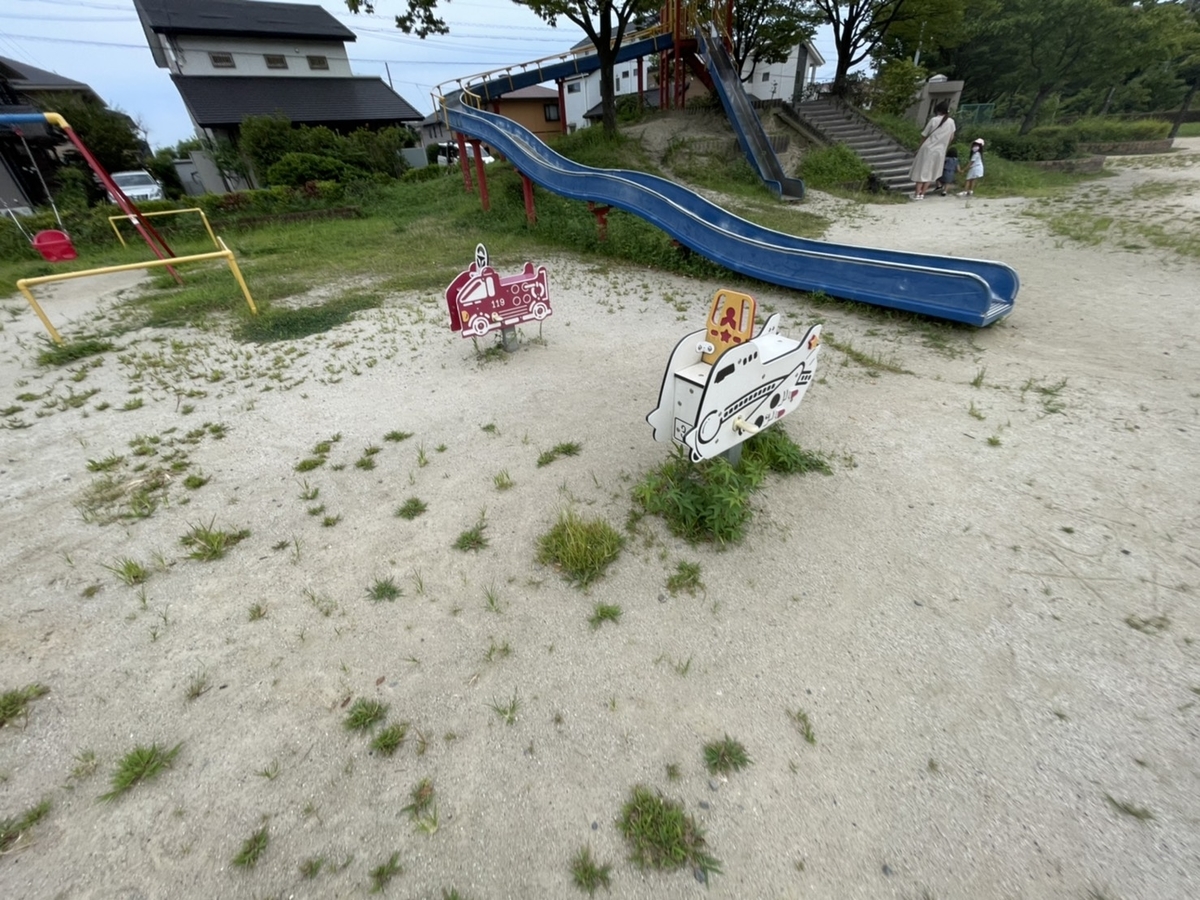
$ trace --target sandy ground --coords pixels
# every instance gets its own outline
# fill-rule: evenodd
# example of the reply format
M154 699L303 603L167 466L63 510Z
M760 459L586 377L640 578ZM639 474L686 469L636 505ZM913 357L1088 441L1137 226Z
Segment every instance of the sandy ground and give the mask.
M404 869L385 889L394 897L537 898L577 896L568 863L583 845L612 866L612 896L632 898L1186 898L1200 895L1200 650L1197 440L1200 381L1197 259L1116 239L1091 247L1052 237L1030 201L980 198L861 208L815 197L810 205L837 217L830 240L1006 260L1023 279L1015 314L987 330L927 328L760 289L758 301L785 313L785 334L820 318L835 341L907 371L860 363L827 344L814 386L787 428L802 445L829 454L835 474L770 481L745 543L724 551L685 545L647 518L606 577L584 594L535 561L536 538L569 506L624 528L633 484L668 455L645 424L671 347L701 320L716 284L550 258L554 317L512 357L484 362L444 326L437 295L403 295L324 336L264 347L235 344L219 331L140 332L95 361L55 370L36 366L38 321L10 300L0 334L0 501L3 511L0 690L41 682L51 691L0 733L0 818L50 799L52 812L0 859L0 898L359 897L393 852ZM632 786L641 782L684 803L724 868L705 888L688 869L664 874L635 869L614 823ZM1170 159L1124 160L1104 186L1126 214L1196 228L1200 140ZM100 525L79 512L100 475L87 467L116 454L119 482L175 453L179 466L152 516ZM49 313L68 335L136 282L116 276L46 292ZM351 698L377 698L410 727L407 744L388 758L342 726ZM173 767L110 803L98 802L123 754L150 743L181 747ZM190 560L179 539L197 522L251 533L216 562ZM745 744L753 764L725 778L704 770L702 745L727 733ZM419 833L403 808L422 777L436 787L437 833ZM704 592L671 596L664 583L680 560L700 563ZM253 870L231 864L243 841L265 824L270 844ZM489 546L474 554L450 547L485 509ZM583 453L538 469L537 453L563 441L580 441ZM127 586L109 569L128 557L150 570L144 586ZM325 467L295 472L317 442L340 433ZM621 621L593 630L586 620L597 602L620 605ZM405 594L391 603L367 600L371 583L390 576ZM806 710L817 742L807 744L786 712ZM429 509L411 522L392 513L414 495ZM1170 182L1172 200L1143 199L1147 182ZM370 471L353 465L367 446L381 447ZM489 708L518 698L512 726ZM311 880L299 868L315 857L326 863ZM501 493L492 480L503 469L516 484ZM211 479L192 491L186 473Z

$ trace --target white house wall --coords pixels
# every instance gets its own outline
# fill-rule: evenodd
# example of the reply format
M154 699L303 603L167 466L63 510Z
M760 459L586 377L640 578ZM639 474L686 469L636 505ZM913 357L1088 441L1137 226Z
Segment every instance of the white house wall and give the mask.
M564 80L563 95L565 99L564 115L569 130L586 127L590 124L583 116L586 112L601 102L600 72L596 70L586 75ZM651 86L648 56L638 60L630 60L616 64L614 68L614 79L615 95L619 97L628 94L636 94L638 90L638 67L642 67L642 89L648 90ZM579 85L580 89L572 92L571 85Z
M743 78L750 74L749 81L742 81L746 92L758 99L765 100L779 99L791 101L795 90L796 72L803 46L798 45L792 49L787 60L781 63L766 64L761 62L754 66L752 75L750 60L742 69Z
M189 36L177 37L164 43L172 72L187 76L348 77L353 74L344 45L337 41L313 41L250 39L219 36ZM236 67L214 67L209 53L230 53ZM268 68L265 55L283 55L287 62L287 69ZM310 69L307 56L325 56L329 69Z

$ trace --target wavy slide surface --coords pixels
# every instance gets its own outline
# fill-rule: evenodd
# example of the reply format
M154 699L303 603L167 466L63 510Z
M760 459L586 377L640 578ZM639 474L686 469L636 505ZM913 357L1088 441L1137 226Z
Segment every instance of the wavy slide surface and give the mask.
M738 217L673 182L643 173L585 167L558 154L513 120L467 107L448 108L450 128L488 143L535 183L567 198L609 204L645 219L690 249L738 273L770 283L981 326L990 324L1011 312L1019 284L1015 270L1000 263L840 245L801 238L763 228Z

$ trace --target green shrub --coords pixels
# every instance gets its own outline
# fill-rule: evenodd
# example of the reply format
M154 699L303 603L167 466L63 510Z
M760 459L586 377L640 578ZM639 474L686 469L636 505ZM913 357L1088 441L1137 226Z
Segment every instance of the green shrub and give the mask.
M876 94L871 108L883 114L902 116L914 102L927 73L923 68L905 57L888 59L881 64L876 82Z
M309 182L328 181L338 181L345 177L347 166L332 157L302 152L289 152L266 170L266 180L271 185L300 187Z
M686 451L680 448L672 458L650 473L634 489L634 498L647 512L662 516L673 533L691 542L712 541L722 544L740 541L751 515L750 501L753 485L723 458L693 463Z
M444 166L439 166L435 163L425 167L410 169L403 174L401 180L408 183L433 180L453 173L457 173L457 169Z
M852 149L844 145L838 144L833 146L820 148L806 153L798 166L797 174L810 188L827 189L865 182L871 173L870 167L857 156Z

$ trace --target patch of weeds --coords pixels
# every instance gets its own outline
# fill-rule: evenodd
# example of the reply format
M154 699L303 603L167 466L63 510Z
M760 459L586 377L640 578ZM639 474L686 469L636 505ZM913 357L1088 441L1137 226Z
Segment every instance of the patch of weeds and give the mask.
M303 459L294 467L295 471L300 472L304 472L311 471L325 464L327 460L325 456L317 456Z
M196 673L190 678L185 690L185 700L190 701L195 700L207 693L211 688L211 683L206 671L203 670Z
M243 843L239 851L231 860L233 865L243 868L253 868L267 849L269 842L268 828L264 825L248 837Z
M7 691L0 695L0 728L19 719L25 723L28 719L28 708L31 703L49 693L50 688L40 683L35 683L21 688Z
M192 490L196 490L206 485L211 480L211 476L207 476L197 473L193 473L186 476L183 481L185 488Z
M427 504L423 501L416 497L410 497L400 506L395 511L396 516L407 520L411 520L424 513L427 508Z
M699 591L704 591L704 586L700 579L701 568L699 564L681 561L677 565L676 572L668 577L666 584L668 591L673 595L685 590L689 595L694 596Z
M545 467L560 458L577 456L582 451L582 445L577 442L566 442L558 444L549 450L541 452L537 460L537 467Z
M493 482L497 491L504 491L512 488L515 483L506 469L493 476Z
M112 565L103 565L104 568L113 573L125 584L131 586L143 583L149 577L149 571L142 564L128 557L116 560Z
M970 385L976 388L980 388L983 386L986 373L986 367L981 367L977 372L973 379L970 381Z
M761 470L770 471L780 475L806 474L813 472L825 475L832 475L833 471L825 454L813 451L806 451L793 441L788 433L780 427L772 427L750 437L743 446L742 469L756 488L762 479Z
M598 888L610 889L610 881L611 865L598 863L592 854L590 847L586 846L579 850L571 863L571 871L575 885L592 896Z
M424 445L422 444L418 447L417 464L419 468L423 468L427 466L429 461Z
M384 755L391 756L403 745L406 739L409 725L405 722L390 724L382 729L371 742L371 748Z
M623 805L617 826L630 847L632 860L640 867L672 871L690 864L707 884L708 874L720 874L720 862L707 853L704 833L679 802L669 800L645 786L638 785L633 788L630 799Z
M493 583L485 589L485 608L490 612L497 614L501 614L503 609L498 590Z
M484 660L489 663L498 658L503 659L509 657L512 652L510 644L507 640L501 644L497 644L494 639L490 640L488 649L484 655Z
M619 623L622 612L620 605L598 603L594 605L593 612L588 621L593 629L599 629L603 623L607 621L615 624Z
M986 417L983 412L976 407L972 400L969 405L968 414L977 420L982 421L986 419Z
M751 513L749 506L751 487L724 458L694 464L684 450L679 450L664 464L651 472L633 490L634 499L648 512L662 516L673 533L690 541L712 540L722 544L740 540Z
M556 566L567 578L580 586L585 587L603 575L609 565L618 558L626 539L603 519L586 520L570 509L560 513L557 523L539 538L537 559L542 563Z
M355 467L367 471L374 469L376 466L376 462L373 455L364 455L355 461Z
M245 342L265 343L283 340L294 340L312 335L326 332L344 323L357 311L380 307L383 299L377 295L365 293L333 298L321 304L294 308L269 306L261 310L259 315L245 319L234 332L235 339Z
M488 423L482 426L481 425L481 430L486 433L494 435L499 435L498 429L495 423Z
M94 774L98 768L99 763L93 750L88 749L81 751L73 757L76 763L71 772L71 777L80 780L87 778Z
M828 331L822 334L822 341L842 353L849 359L866 369L869 376L877 377L880 370L896 374L914 374L896 363L878 356L859 350L850 342L841 342L832 337Z
M422 778L410 792L410 803L402 808L402 812L408 813L411 819L416 820L429 812L433 805L435 797L435 789L430 779Z
M812 745L816 744L815 733L813 729L807 712L802 707L795 710L786 710L787 715L800 732L806 742Z
M1169 629L1171 623L1169 618L1162 614L1144 618L1130 614L1124 620L1125 624L1135 630L1148 635L1157 635Z
M704 746L704 757L706 766L710 773L727 773L737 771L749 765L751 761L743 744L731 738L726 734L721 740L711 741Z
M482 512L475 525L461 533L452 546L463 552L472 551L476 552L487 547L489 542L483 531L488 527Z
M401 442L413 436L414 433L397 430L393 430L384 435L383 440L391 442Z
M181 742L169 750L154 743L148 747L144 746L137 746L123 757L111 778L112 789L98 798L104 801L114 800L137 785L154 779L164 770L171 767L182 746Z
M513 725L517 718L521 702L518 696L514 693L512 697L506 704L495 700L487 707L497 714L506 725Z
M323 517L321 523L322 527L330 528L334 527L342 521L342 517L339 513L338 515L327 515Z
M680 765L676 763L669 763L665 766L667 779L673 782L678 781L682 778Z
M299 498L303 501L310 502L317 499L320 491L319 487L309 485L308 481L304 479L302 486L302 491Z
M386 578L377 578L367 590L368 599L375 602L394 601L403 596L403 592L391 576Z
M991 447L997 447L1002 446L1002 440L997 433L988 437L986 441L987 445Z
M258 770L255 774L269 781L274 781L281 771L281 767L277 759L273 759L267 766L262 769Z
M324 866L326 861L324 857L318 856L307 858L301 863L299 868L302 875L305 879L312 879L316 877Z
M89 472L108 472L120 466L124 461L124 456L110 453L110 454L98 460L88 459L86 467Z
M124 411L132 411L144 407L144 399L140 397L135 397L125 402L121 408Z
M1104 796L1107 802L1117 811L1123 814L1134 818L1140 821L1147 821L1155 819L1154 815L1149 809L1118 800L1106 793Z
M251 531L244 529L232 532L214 528L215 516L207 525L199 524L192 525L188 532L179 539L183 546L191 548L189 558L204 561L212 561L223 557L228 550L249 536Z
M378 701L359 698L351 706L344 724L345 729L360 731L368 730L383 720L387 716L388 705Z
M327 508L325 504L320 504L306 508L306 514L313 517L320 516L325 513Z
M393 852L387 862L380 864L369 872L372 883L369 893L381 893L394 876L404 873L404 869L399 863L399 852Z
M37 357L37 364L44 366L60 366L112 350L114 346L111 341L95 338L80 338L58 345L54 345L40 352Z
M25 834L37 825L50 811L52 807L51 800L42 800L41 802L27 809L18 816L0 819L0 854L4 854L15 848Z

